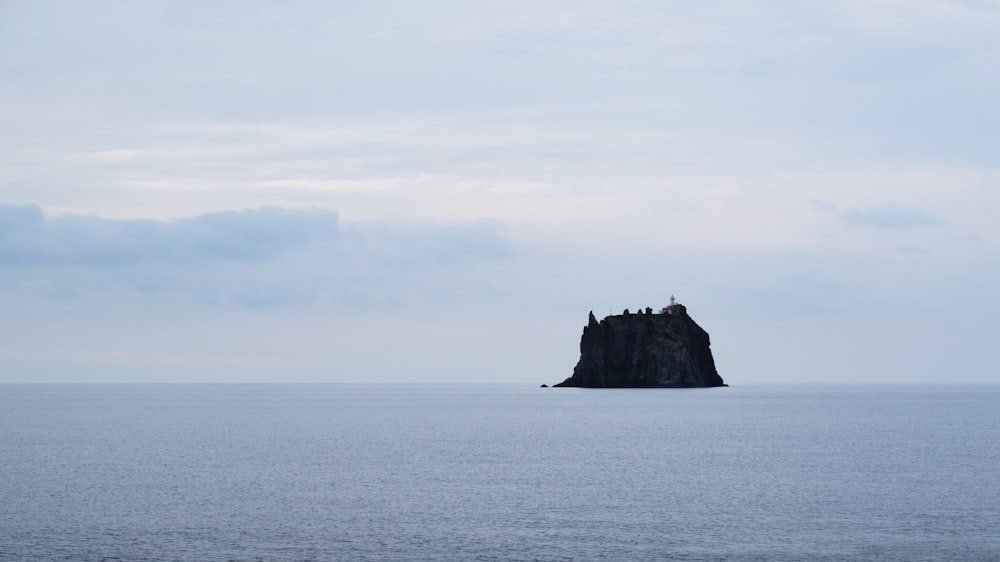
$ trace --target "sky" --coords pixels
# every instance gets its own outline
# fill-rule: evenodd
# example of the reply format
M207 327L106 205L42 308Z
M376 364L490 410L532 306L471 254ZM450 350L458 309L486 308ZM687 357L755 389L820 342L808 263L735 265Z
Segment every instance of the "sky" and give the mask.
M994 357L1000 260L1000 0L653 1L267 2L0 0L0 382L443 382L553 384L571 375L586 318L667 304L672 294L710 334L718 371L730 385L864 383L1000 384Z

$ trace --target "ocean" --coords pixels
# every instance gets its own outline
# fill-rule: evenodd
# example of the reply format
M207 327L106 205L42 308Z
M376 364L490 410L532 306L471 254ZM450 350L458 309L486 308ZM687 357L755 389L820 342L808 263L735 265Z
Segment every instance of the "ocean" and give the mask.
M0 560L759 560L1000 561L1000 386L765 386L704 389L549 389L511 385L330 385L0 385Z

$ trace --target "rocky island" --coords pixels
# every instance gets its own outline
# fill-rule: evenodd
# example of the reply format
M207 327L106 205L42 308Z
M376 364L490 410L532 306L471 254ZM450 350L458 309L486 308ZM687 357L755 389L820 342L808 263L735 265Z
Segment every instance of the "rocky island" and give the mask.
M608 316L598 322L591 311L580 342L581 355L572 376L554 387L625 388L686 388L727 386L717 371L711 351L709 335L687 313L686 308L671 297L671 305L656 313L650 307L633 314L626 309L623 314Z

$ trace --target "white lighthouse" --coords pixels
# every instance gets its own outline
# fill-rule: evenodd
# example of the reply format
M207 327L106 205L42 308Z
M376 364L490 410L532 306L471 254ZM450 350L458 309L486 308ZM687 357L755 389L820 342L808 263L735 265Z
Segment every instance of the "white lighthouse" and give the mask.
M670 295L670 302L669 306L661 309L660 314L673 314L674 308L677 303L674 295Z

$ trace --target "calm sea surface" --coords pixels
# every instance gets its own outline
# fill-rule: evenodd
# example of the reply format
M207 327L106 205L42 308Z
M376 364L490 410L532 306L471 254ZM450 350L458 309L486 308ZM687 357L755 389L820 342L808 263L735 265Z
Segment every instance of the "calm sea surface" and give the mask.
M466 385L0 385L0 560L714 560L1000 560L1000 387L765 387L686 390L596 390Z

